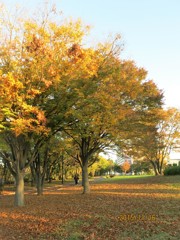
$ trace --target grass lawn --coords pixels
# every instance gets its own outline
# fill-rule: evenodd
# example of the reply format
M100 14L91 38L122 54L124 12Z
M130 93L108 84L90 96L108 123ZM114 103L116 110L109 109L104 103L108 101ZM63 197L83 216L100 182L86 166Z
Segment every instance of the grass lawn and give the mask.
M0 239L7 240L15 239L30 240L57 240L139 240L180 240L180 176L159 177L149 176L122 176L108 179L100 178L90 181L91 185L91 193L88 195L81 195L82 189L81 185L75 186L72 181L64 184L66 185L54 184L46 185L43 196L36 196L34 188L26 187L25 206L20 208L13 207L13 192L5 188L3 195L0 195Z

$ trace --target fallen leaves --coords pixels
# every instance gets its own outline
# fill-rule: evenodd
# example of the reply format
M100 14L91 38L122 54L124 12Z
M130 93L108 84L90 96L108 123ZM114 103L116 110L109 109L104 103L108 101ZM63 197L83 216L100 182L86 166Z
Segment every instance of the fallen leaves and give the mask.
M167 179L163 177L160 179L155 177L136 179L132 179L132 181L124 180L104 182L98 182L91 183L91 194L81 195L82 187L67 183L63 186L57 185L49 185L44 192L44 196L36 196L34 190L26 192L25 200L27 206L20 208L13 207L13 196L4 194L0 199L1 208L0 217L0 239L6 240L17 239L38 240L42 239L46 240L57 239L66 240L70 239L99 240L109 239L114 240L125 240L129 239L134 240L147 239L151 240L166 239L178 239L180 228L179 224L180 218L179 214L180 210L179 201L179 189L172 187L174 183L180 180L178 176ZM156 215L155 221L140 221L141 219L137 221L120 221L118 217L122 214L137 216L151 216Z

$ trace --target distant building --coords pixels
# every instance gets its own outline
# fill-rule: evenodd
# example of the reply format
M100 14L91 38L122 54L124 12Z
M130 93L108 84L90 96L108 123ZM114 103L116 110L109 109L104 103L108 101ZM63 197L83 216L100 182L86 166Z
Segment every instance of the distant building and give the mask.
M167 162L167 164L171 166L175 165L180 166L180 159L169 159Z
M128 161L131 166L133 164L133 160L130 156L123 154L122 155L117 157L116 162L116 164L121 165L125 162L127 161L127 163Z

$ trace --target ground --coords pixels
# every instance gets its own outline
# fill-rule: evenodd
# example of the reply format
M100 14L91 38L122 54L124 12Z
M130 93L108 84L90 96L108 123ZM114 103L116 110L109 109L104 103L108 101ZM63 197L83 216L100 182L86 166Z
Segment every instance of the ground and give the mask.
M87 195L82 195L82 188L80 185L76 186L70 181L63 186L59 184L52 184L46 185L44 195L42 196L37 196L34 189L26 185L25 207L13 207L13 192L6 187L3 193L0 197L0 240L11 240L15 239L22 240L84 240L151 240L175 240L179 239L180 233L180 176L170 177L163 176L159 177L147 176L149 177L135 176L127 177L107 179L97 179L91 182L91 193Z

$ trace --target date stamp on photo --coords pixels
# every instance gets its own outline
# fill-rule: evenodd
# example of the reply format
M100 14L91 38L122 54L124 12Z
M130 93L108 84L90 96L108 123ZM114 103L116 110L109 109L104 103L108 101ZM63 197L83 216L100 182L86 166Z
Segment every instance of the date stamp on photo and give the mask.
M143 222L152 222L157 221L158 217L158 215L154 214L128 214L122 213L124 214L120 214L118 217L118 220L122 222L126 221L127 222L138 222L136 221Z

